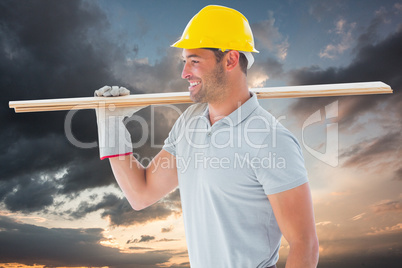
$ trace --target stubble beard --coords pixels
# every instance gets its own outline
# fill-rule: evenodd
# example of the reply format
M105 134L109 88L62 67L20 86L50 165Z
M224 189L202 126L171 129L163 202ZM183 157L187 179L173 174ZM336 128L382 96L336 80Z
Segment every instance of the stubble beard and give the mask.
M202 81L201 88L195 93L190 93L190 97L194 102L199 103L213 103L222 102L226 97L226 79L222 65L218 63L216 66L209 74L205 75Z

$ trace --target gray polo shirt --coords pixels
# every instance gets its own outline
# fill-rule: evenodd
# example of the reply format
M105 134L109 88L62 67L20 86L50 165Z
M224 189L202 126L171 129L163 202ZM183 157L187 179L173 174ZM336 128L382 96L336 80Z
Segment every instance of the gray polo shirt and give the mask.
M308 180L300 145L292 134L269 113L259 105L255 94L250 99L228 116L211 125L209 119L207 104L196 104L191 106L179 117L166 140L163 149L174 155L176 159L184 223L191 268L206 268L225 267L229 268L266 267L276 263L282 235L280 231L267 195L282 192L306 183Z

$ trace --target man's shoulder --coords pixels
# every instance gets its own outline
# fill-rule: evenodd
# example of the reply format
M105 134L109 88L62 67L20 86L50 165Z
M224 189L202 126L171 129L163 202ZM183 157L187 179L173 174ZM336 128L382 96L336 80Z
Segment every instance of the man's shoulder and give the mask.
M276 120L276 117L273 115L268 111L262 107L263 106L258 105L255 110L254 110L252 114L264 117L271 120Z
M291 131L280 122L287 117L276 117L259 105L253 112L250 118L248 118L249 122L247 123L249 128L253 128L258 129L260 128L268 130L266 132L262 131L262 133L265 138L269 137L273 137L278 140L282 140L283 139L288 140L292 140L298 143L297 139Z
M284 128L283 127L283 126L276 117L259 105L250 115L247 119L248 123L246 124L251 125L256 125L269 126L269 128L276 127Z

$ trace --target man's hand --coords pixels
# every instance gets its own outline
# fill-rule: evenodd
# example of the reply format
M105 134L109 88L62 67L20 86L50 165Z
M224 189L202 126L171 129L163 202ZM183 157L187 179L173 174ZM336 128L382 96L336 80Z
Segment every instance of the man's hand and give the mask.
M136 112L145 107L145 106L136 107L118 108L113 105L100 104L96 111L98 130L98 134L100 157L101 160L122 155L127 155L132 153L132 146L131 137L122 120L126 117L131 117ZM130 91L124 87L112 86L114 87L105 86L95 91L94 95L97 96L108 97L112 97L125 95L129 95Z
M127 88L123 87L113 86L112 87L108 86L105 86L95 91L94 95L100 97L112 97L129 95L130 93L130 92Z

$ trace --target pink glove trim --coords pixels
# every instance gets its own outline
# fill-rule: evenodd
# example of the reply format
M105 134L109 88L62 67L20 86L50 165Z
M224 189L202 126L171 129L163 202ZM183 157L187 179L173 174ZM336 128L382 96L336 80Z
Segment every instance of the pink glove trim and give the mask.
M111 158L115 157L129 155L133 153L131 152L127 152L129 153L119 154L113 155L101 157L100 160L103 160L107 158Z

